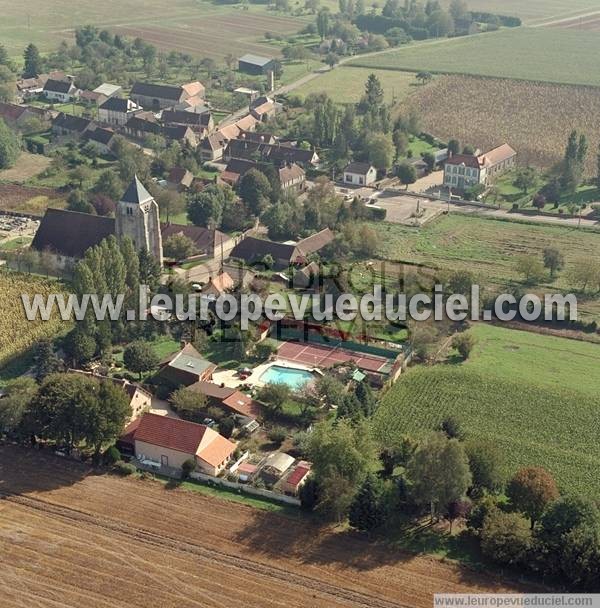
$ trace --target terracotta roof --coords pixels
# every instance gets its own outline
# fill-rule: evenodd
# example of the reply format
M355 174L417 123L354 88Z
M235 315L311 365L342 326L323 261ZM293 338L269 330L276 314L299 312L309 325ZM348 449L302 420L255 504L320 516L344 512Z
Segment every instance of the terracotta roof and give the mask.
M314 234L301 240L297 243L297 247L306 255L319 251L334 240L335 236L333 232L328 228L326 228Z
M205 91L205 87L200 81L194 81L181 85L181 87L186 94L190 97L199 96L203 95Z
M232 124L227 126L220 128L218 132L223 139L228 140L232 139L238 136L242 128L236 124Z
M446 164L453 165L464 165L468 167L479 169L481 165L480 164L480 160L475 155L456 154L446 160Z
M509 144L504 144L487 152L479 157L479 161L481 165L491 167L489 166L494 166L515 156L516 156L516 152Z
M258 121L255 117L249 114L236 121L235 126L241 131L248 131L256 127Z
M275 103L272 101L268 101L263 104L253 108L252 112L260 116L267 114L275 109Z
M223 405L229 409L243 416L256 419L260 415L261 411L259 404L251 398L240 391L234 391L233 393L222 401Z
M216 277L210 279L211 284L218 292L222 293L234 287L234 281L225 271Z
M120 443L125 443L133 446L135 441L135 432L138 428L142 417L138 417L129 423L124 430L118 441Z
M0 102L0 117L7 119L11 121L17 121L24 114L28 112L28 108L25 106L20 106L15 104Z
M189 454L194 456L208 428L207 426L157 414L145 413L141 417L137 428L134 432L134 440L140 441Z
M229 238L227 235L217 230L213 230L199 226L172 224L161 224L161 232L163 241L170 236L182 234L191 239L196 247L200 251L208 251L219 246L222 242L226 242Z
M94 91L85 90L80 93L80 98L85 100L92 101L98 103L98 101L102 99L106 99L106 96L104 94Z
M100 243L103 239L115 234L115 218L106 217L71 211L48 208L34 237L31 247L38 251L49 250L58 254L75 258L83 257L86 250Z
M310 472L311 468L309 464L304 462L301 462L295 467L286 480L286 483L291 486L294 487L298 486L303 480Z
M196 456L212 466L216 467L229 458L236 448L236 444L230 441L218 433L207 427L208 436L205 438L209 440L209 444L196 451Z
M290 166L284 166L278 170L280 185L284 185L291 182L295 180L300 180L305 177L305 173L303 169L298 165L294 163Z

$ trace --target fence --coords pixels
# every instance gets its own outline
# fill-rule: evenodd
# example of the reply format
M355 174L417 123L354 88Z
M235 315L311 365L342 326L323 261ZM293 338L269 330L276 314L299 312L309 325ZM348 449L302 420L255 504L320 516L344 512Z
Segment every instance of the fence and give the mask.
M236 490L241 493L259 496L270 500L287 504L300 507L301 503L300 500L296 498L264 489L258 488L248 485L226 480L226 479L214 477L198 472L191 472L190 477L195 480L204 482L213 485L221 486L232 490Z

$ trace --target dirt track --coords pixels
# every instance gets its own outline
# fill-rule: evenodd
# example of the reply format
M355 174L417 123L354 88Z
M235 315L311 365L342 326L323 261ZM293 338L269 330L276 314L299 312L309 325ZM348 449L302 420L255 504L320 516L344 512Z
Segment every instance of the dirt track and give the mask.
M5 446L0 448L0 583L3 607L146 607L259 608L274 607L323 608L327 607L394 608L400 606L432 606L432 593L439 591L498 591L516 588L438 561L404 555L367 543L358 536L333 534L308 523L179 490L168 490L156 483L89 474L84 467L31 451Z

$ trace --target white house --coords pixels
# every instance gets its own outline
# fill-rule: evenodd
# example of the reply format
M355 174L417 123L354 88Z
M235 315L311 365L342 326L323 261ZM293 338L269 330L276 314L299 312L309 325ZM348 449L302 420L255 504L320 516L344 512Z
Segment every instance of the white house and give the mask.
M129 99L124 99L116 97L110 97L98 107L98 118L100 122L111 125L118 126L122 126L126 124L129 118L143 111L143 109L140 105Z
M54 101L62 103L68 102L75 98L77 98L79 94L79 90L75 87L71 81L65 81L48 79L44 85L43 92L44 97L50 101Z
M377 172L375 168L368 163L360 162L351 162L344 168L343 177L344 184L360 186L367 186L374 183L377 177Z
M478 156L473 155L457 154L447 160L444 169L444 186L459 191L478 185L488 185L493 178L515 167L517 153L508 144L504 144Z

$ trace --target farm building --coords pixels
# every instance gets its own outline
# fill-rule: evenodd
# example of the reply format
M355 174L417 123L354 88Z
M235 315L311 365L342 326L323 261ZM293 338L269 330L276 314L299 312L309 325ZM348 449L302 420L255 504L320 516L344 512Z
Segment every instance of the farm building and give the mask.
M110 98L119 95L122 91L122 86L108 83L103 83L95 88L92 92L98 93L102 95L106 98Z
M281 452L275 452L270 454L265 460L259 474L266 484L275 484L294 463L295 459L288 454Z
M269 71L273 71L275 66L275 60L272 58L265 57L252 54L246 54L238 59L238 68L241 72L252 75L263 75L268 73Z
M311 463L304 461L300 461L291 471L281 485L281 490L286 494L294 496L298 495L299 490L306 481L307 480L311 470Z
M375 168L368 163L360 162L351 162L344 168L343 177L344 184L362 186L367 186L375 182L377 177L377 172Z
M121 126L126 124L129 118L143 111L143 108L130 99L126 99L115 97L111 97L99 106L98 113L98 117L99 121L110 125Z
M184 462L194 459L197 469L206 474L216 476L225 468L236 448L235 444L207 426L157 414L145 413L128 426L118 442L121 447L132 446L135 457L143 463L148 461L158 466L171 469L181 469Z
M64 113L60 113L52 122L52 135L59 137L65 137L76 139L82 137L85 132L91 129L95 128L95 124L89 119L84 118Z
M146 109L150 109L155 111L176 106L192 98L199 101L204 95L205 88L200 82L195 81L178 86L137 82L133 85L130 96L134 101Z
M95 129L86 131L83 137L83 140L93 145L100 154L107 155L112 155L112 148L116 135L111 129L99 127Z

